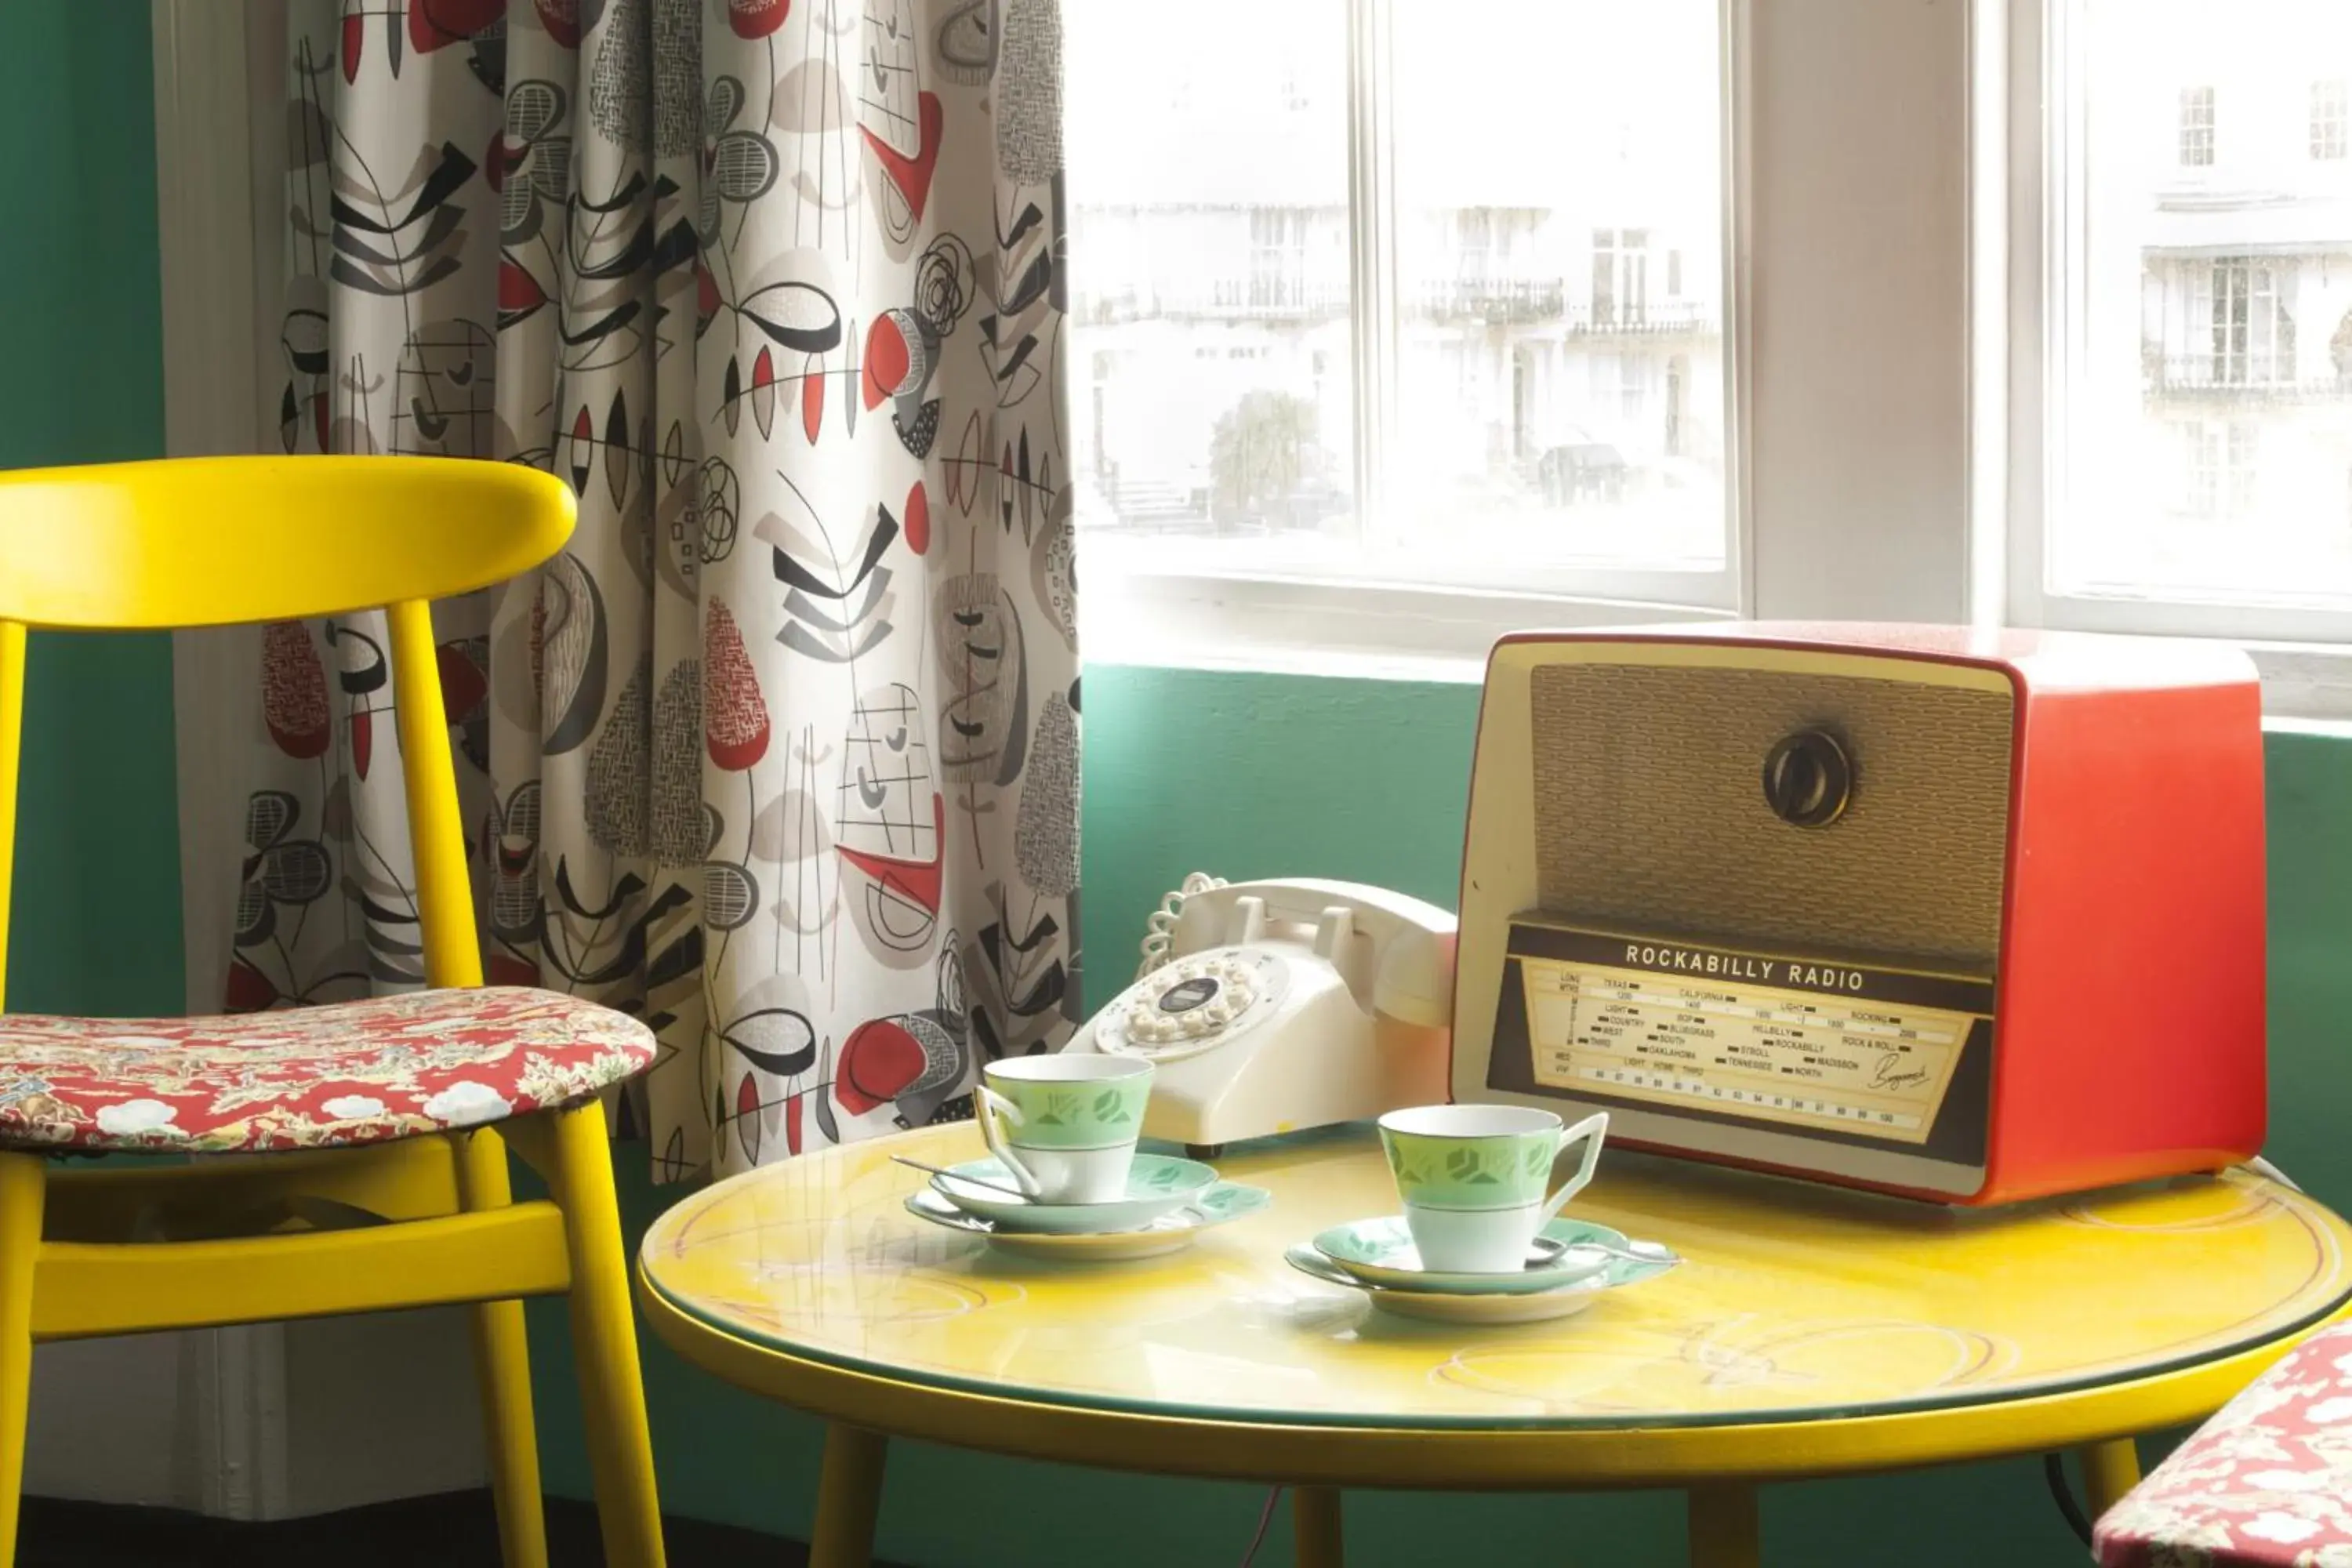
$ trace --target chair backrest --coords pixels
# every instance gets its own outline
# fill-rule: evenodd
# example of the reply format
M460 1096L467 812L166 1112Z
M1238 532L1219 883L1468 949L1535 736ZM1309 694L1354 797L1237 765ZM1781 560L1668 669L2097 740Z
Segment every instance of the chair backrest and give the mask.
M385 610L427 978L435 985L479 984L480 967L430 613L431 600L498 584L545 561L568 540L576 514L571 489L546 473L512 465L461 458L320 457L181 459L0 473L0 986L4 984L28 627L96 629L183 627L287 620L382 607Z
M574 510L568 488L538 469L462 458L316 457L180 459L0 473L0 618L36 626L90 628L178 627L295 619L455 595L500 582L546 560L569 538Z

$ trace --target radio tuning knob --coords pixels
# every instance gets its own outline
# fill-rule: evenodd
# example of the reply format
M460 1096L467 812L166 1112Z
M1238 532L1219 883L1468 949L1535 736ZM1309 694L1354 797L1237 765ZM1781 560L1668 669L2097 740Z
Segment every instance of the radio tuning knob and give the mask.
M1793 826L1806 828L1823 827L1836 821L1847 806L1853 787L1853 769L1845 750L1835 737L1821 730L1806 730L1790 733L1773 745L1763 763L1762 782L1765 800L1777 816Z

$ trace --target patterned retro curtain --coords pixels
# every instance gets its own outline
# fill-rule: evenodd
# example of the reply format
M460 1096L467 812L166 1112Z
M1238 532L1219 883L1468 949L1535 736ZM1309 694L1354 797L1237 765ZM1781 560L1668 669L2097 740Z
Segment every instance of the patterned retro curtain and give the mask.
M437 609L440 663L474 837L489 978L566 989L646 1016L661 1036L661 1060L622 1108L667 1179L733 1169L952 1113L981 1060L1057 1044L1076 1007L1078 705L1070 495L1066 483L1058 0L293 0L288 26L285 312L268 327L285 450L462 455L548 468L577 491L581 524L568 551L533 578ZM227 1003L249 1010L420 984L421 961L381 616L359 616L266 633L260 746Z

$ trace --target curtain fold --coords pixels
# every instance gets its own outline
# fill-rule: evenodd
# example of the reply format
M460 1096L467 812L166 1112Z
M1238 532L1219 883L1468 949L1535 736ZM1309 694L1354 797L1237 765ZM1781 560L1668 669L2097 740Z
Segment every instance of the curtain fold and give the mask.
M665 1179L736 1170L804 1149L956 1114L980 1061L1058 1045L1076 1018L1079 709L1071 497L1066 482L1057 0L292 0L288 32L285 311L267 327L284 450L456 455L531 464L572 485L581 518L570 547L531 577L436 609L442 675L472 836L489 979L565 989L645 1016L661 1038L660 1061L622 1107ZM228 1005L294 1005L422 984L382 616L269 627Z

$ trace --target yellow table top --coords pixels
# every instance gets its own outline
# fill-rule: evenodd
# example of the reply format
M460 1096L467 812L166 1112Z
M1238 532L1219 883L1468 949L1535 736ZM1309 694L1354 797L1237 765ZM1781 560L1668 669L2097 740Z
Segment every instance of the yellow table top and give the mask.
M1333 1223L1394 1211L1395 1194L1370 1130L1343 1127L1249 1146L1219 1163L1223 1174L1271 1189L1273 1205L1162 1258L1109 1265L1031 1261L915 1218L900 1205L927 1178L889 1160L892 1152L941 1165L983 1152L970 1125L929 1129L793 1160L718 1184L673 1207L646 1234L640 1263L646 1286L687 1319L740 1342L906 1384L1095 1410L1298 1426L1581 1429L1790 1422L1931 1410L2091 1388L2207 1363L2272 1342L2338 1309L2351 1292L2345 1223L2317 1203L2246 1170L1992 1212L1953 1210L1613 1150L1571 1212L1674 1247L1685 1267L1552 1323L1471 1328L1398 1319L1286 1267L1282 1249Z

